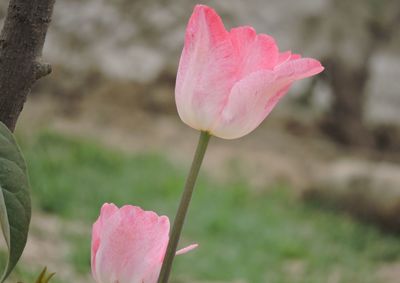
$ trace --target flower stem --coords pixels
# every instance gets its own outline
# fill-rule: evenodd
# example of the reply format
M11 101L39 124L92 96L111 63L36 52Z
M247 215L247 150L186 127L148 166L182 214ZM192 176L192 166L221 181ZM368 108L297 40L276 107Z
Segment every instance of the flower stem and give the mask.
M187 177L184 189L176 216L174 222L165 256L158 281L158 283L167 283L169 278L178 243L184 222L192 195L197 177L205 154L210 137L209 133L202 131L200 134L200 136L197 147L190 170L188 177Z

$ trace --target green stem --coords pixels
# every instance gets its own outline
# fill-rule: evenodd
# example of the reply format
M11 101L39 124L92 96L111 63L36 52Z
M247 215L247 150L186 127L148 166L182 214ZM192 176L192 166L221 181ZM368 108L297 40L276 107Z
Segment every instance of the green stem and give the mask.
M202 131L199 140L192 164L185 185L178 210L175 218L168 245L163 263L158 281L158 283L167 283L169 278L178 243L184 222L192 195L197 177L205 154L210 137L209 133Z

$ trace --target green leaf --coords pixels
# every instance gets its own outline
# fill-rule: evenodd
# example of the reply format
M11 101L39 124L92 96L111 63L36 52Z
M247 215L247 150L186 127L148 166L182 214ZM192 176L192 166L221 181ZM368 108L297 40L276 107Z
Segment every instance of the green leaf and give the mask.
M0 280L0 282L4 282L11 272L17 263L25 247L30 223L31 213L30 187L27 173L26 164L19 148L12 134L4 124L0 122L0 219L2 231L8 248L8 258L6 267Z
M56 273L48 273L47 271L47 267L45 267L40 274L36 281L36 283L48 283L50 280L55 274Z

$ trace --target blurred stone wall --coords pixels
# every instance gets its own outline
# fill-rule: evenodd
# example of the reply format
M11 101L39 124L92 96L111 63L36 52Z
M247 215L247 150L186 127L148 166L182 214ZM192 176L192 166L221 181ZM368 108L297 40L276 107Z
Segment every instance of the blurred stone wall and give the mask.
M164 1L160 0L116 0L112 1L98 0L71 0L67 1L57 1L52 24L47 39L44 51L44 57L55 65L61 66L75 73L99 72L107 77L122 80L129 80L147 84L153 83L162 73L175 74L183 41L185 25L197 1L187 0ZM361 20L366 14L365 4L376 0L358 1L360 6L354 5L352 10L344 8L342 14L332 14L332 6L336 0L304 0L300 1L286 0L251 0L247 1L235 0L215 0L213 1L198 1L215 8L223 18L228 29L238 25L253 25L259 32L274 35L281 50L291 50L314 58L324 58L333 52L340 52L350 59L357 59L359 45L352 43L352 36L339 47L335 43L335 29L355 29L354 41L357 43L363 36L359 31ZM395 41L380 48L372 60L372 74L368 87L367 119L371 121L395 122L400 123L397 112L400 107L400 81L395 78L400 78L400 55L399 40ZM329 105L330 90L322 83L317 83L317 90L320 94L314 97L313 102L316 107L325 108ZM0 6L0 19L4 17L7 1L1 1ZM298 91L302 89L307 82L296 85Z
M179 0L173 1L147 0L138 1L118 0L114 1L96 0L73 0L57 2L52 25L48 37L45 52L52 61L78 69L98 67L107 74L111 76L142 81L150 81L156 78L159 73L166 68L175 71L183 41L185 25L191 13L196 1ZM297 1L267 1L254 1L248 2L232 0L206 1L206 3L214 7L223 17L228 28L238 25L254 25L259 32L268 33L274 35L283 50L297 45L297 52L306 53L296 43L299 38L299 27L304 17L320 13L325 7L328 1L322 0L304 1L307 5L299 5Z

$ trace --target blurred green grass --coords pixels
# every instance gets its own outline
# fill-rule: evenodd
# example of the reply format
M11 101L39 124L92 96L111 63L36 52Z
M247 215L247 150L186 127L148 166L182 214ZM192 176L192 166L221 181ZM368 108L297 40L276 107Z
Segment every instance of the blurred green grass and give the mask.
M289 187L279 186L260 192L253 191L244 180L234 180L222 185L201 173L183 235L184 243L198 242L200 246L197 250L176 259L174 271L175 282L188 282L192 279L230 282L236 280L247 282L290 283L316 283L327 282L337 275L341 280L333 282L356 283L380 282L377 277L377 269L384 264L400 260L400 239L380 232L373 227L355 222L346 216L319 209L316 205L304 204L294 197ZM187 170L173 166L161 153L132 155L99 146L93 141L80 140L45 131L32 142L22 145L28 164L35 207L69 220L77 219L90 226L97 217L99 209L104 202L113 202L118 205L132 204L173 217ZM90 235L74 235L67 232L64 239L71 242L73 247L68 259L79 274L90 271Z

